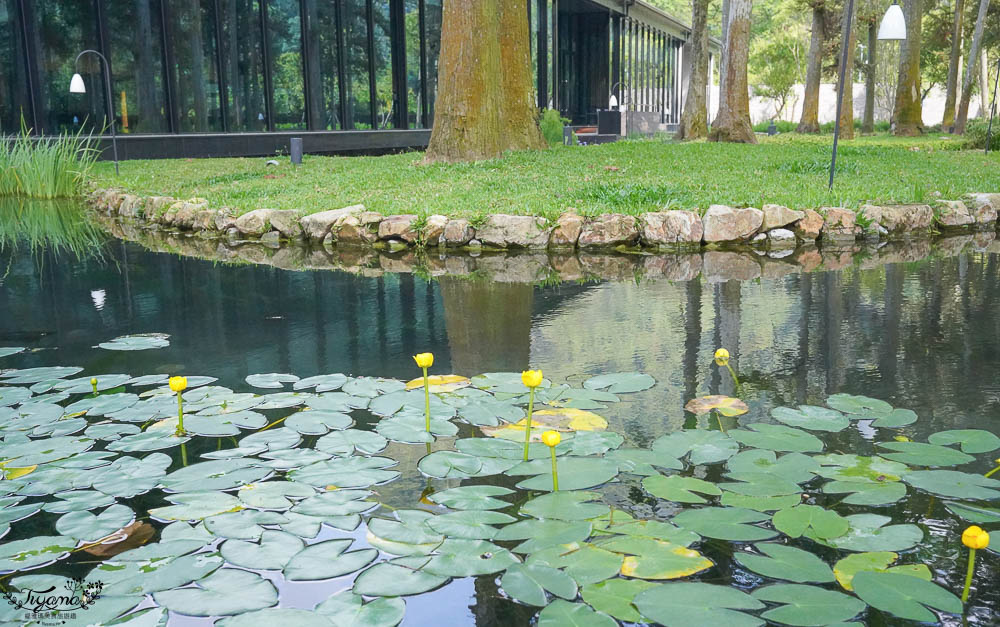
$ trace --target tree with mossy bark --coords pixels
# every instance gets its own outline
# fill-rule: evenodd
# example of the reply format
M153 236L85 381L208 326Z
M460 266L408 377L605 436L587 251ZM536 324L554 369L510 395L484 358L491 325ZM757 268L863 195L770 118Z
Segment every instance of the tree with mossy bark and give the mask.
M924 0L903 0L903 10L905 18L907 38L901 42L898 74L893 115L894 135L911 136L923 134L920 52L921 54L922 36L921 31Z
M822 0L814 0L809 3L812 11L812 25L807 62L807 68L802 111L800 121L796 130L800 133L818 133L820 129L818 118L820 89L822 74L822 62L825 36L826 6Z
M974 32L969 54L965 77L962 85L961 96L955 122L955 133L964 134L968 115L977 66L980 61L982 43L987 13L989 6L989 0L981 0Z
M547 146L538 127L537 112L533 99L529 33L526 0L451 0L444 3L442 22L438 88L433 129L424 162L446 162L469 161L497 158L507 150L541 149Z
M720 105L718 113L712 125L708 140L743 143L758 143L750 121L747 65L749 52L752 0L730 0L728 10L727 28L724 34L726 39L724 64L725 74L720 90Z
M690 140L706 137L708 133L707 116L707 94L710 53L707 22L710 0L692 0L692 29L691 42L692 66L688 90L681 118L680 127L677 138L683 140Z

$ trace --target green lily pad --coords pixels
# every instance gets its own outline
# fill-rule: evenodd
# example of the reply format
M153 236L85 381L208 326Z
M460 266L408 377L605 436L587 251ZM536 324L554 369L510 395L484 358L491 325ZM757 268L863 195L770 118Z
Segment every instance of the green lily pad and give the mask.
M285 426L304 435L324 435L332 430L340 430L350 428L354 423L353 419L347 414L325 410L310 410L297 412L285 420Z
M993 508L969 504L947 503L946 508L954 514L968 521L979 524L990 524L1000 522L1000 508Z
M817 431L832 432L838 432L849 426L850 420L838 411L826 408L806 405L801 405L796 409L781 407L776 408L771 411L771 416L778 421L790 426Z
M928 437L928 442L935 445L949 445L958 443L962 452L972 454L991 452L1000 448L1000 437L988 431L980 429L962 429L960 430L948 430L935 433Z
M106 350L125 351L132 351L164 348L170 345L169 340L170 335L159 333L143 333L121 336L117 337L109 341L98 344L98 347Z
M222 567L225 562L216 554L201 553L193 555L171 556L139 561L123 561L107 562L98 566L89 572L86 581L100 581L103 585L103 593L118 595L143 595L181 587L203 578Z
M548 604L547 590L553 594L568 600L576 599L578 587L575 581L568 575L557 569L540 564L527 565L516 564L508 567L501 580L501 586L507 595L525 604L539 606L544 606Z
M107 445L108 450L122 452L146 452L166 449L183 444L190 440L190 436L176 436L173 429L150 429L144 432L124 437Z
M483 463L481 459L465 453L444 450L434 452L422 458L418 463L418 469L427 476L439 478L467 478L475 475L483 469Z
M819 470L820 464L812 457L799 453L787 453L779 457L772 450L758 449L749 449L736 454L727 461L726 465L729 477L742 481L748 481L758 479L761 473L767 473L795 483L801 483L811 480Z
M634 579L609 579L609 580L584 586L581 591L581 595L584 601L595 609L620 620L631 623L638 623L642 621L642 617L634 607L633 602L634 598L641 592L657 585L652 582Z
M771 538L775 536L776 532L756 526L752 524L770 519L768 515L755 511L738 508L709 507L700 509L687 509L674 516L672 522L681 527L707 537L733 541L757 541Z
M65 514L56 521L56 529L60 534L86 542L94 542L112 534L131 524L135 518L134 512L127 506L120 504L116 504L109 507L97 516L87 511L76 511Z
M316 443L317 450L339 456L350 456L356 452L361 454L374 455L384 450L387 445L387 439L376 433L354 429L346 429L341 431L334 431L320 438Z
M166 470L172 462L169 456L162 453L152 453L140 459L129 456L121 456L116 459L94 478L93 487L97 490L114 497L123 498L130 498L149 491L158 485L160 478L166 474Z
M793 494L777 496L767 496L763 497L755 496L747 496L727 491L722 494L719 504L725 507L734 507L754 510L761 512L771 512L794 506L802 501L802 494Z
M554 546L585 541L591 534L593 527L589 521L566 521L551 519L539 520L533 519L519 521L502 527L493 539L498 541L521 540L525 541L513 548L516 553L531 554Z
M250 375L245 378L246 383L253 387L269 389L278 389L283 388L285 384L299 382L299 377L290 374L274 373L269 373L265 374L256 374Z
M350 589L345 589L333 595L315 607L315 612L327 616L333 623L335 627L394 627L402 621L405 613L405 601L400 598L378 598L363 604L363 598L355 593Z
M17 369L0 373L0 379L4 379L3 383L13 385L31 384L54 379L63 379L74 375L84 370L80 367L67 367L56 366L52 367L42 367L22 369Z
M914 471L904 476L904 481L914 487L940 496L964 499L991 500L1000 498L1000 481L975 474L951 470L928 470L924 471Z
M822 465L815 473L827 478L842 481L880 482L891 481L899 481L901 476L910 471L909 467L905 464L875 456L868 457L849 454L827 454L813 458Z
M915 466L933 466L938 467L959 465L974 461L974 457L947 447L933 444L914 442L883 442L876 445L894 452L881 454L882 457L898 462Z
M782 604L765 612L760 616L776 623L798 626L823 626L851 619L864 610L867 605L857 599L842 593L808 585L796 584L774 584L755 590L752 594L755 599Z
M333 486L340 488L365 488L390 482L399 477L400 472L386 469L397 464L395 460L384 457L370 457L355 456L344 458L336 458L319 462L292 471L287 474L289 479L318 487Z
M772 523L779 531L792 538L797 538L808 533L812 537L816 537L824 539L836 538L845 535L849 528L849 521L835 512L815 505L801 504L791 508L780 510L773 515Z
M293 501L312 496L316 493L312 487L291 481L269 481L267 482L247 484L242 486L237 494L238 498L249 507L268 510L278 510L283 511L292 506Z
M105 424L95 424L88 427L84 433L84 436L98 440L111 441L117 440L124 436L135 434L141 432L138 426L130 424L107 423Z
M703 627L707 625L724 625L728 627L757 627L764 624L761 619L738 610L759 610L765 605L746 593L732 587L695 582L666 583L646 590L636 595L634 603L642 616L669 627Z
M163 477L160 482L163 487L169 490L178 492L193 491L226 490L250 483L258 482L272 473L269 469L253 465L254 461L247 459L229 459L227 460L213 460L183 467Z
M831 396L826 400L826 404L832 408L850 415L855 419L877 419L892 413L893 407L884 401L863 396L858 396L846 394L836 394Z
M220 546L220 553L227 563L240 567L257 570L281 570L293 556L303 549L305 544L299 537L283 531L267 529L263 531L258 542L251 542L234 539L227 540Z
M300 502L289 511L295 513L322 518L327 522L333 523L332 519L342 517L355 516L369 511L378 507L378 503L367 499L372 494L369 490L351 489L338 489L314 495Z
M626 577L653 580L675 579L689 576L713 567L714 563L697 551L686 547L655 539L636 536L619 535L598 542L600 548L625 555L620 574Z
M177 613L192 616L225 616L244 613L273 606L278 603L278 593L272 583L256 574L247 571L223 568L197 582L197 588L181 588L153 593L153 597L157 604Z
M75 490L77 491L61 492L54 495L60 500L47 502L41 506L43 510L53 513L65 513L90 510L111 505L115 502L114 498L104 493L88 490Z
M619 574L624 558L622 554L612 552L587 543L574 542L548 548L531 554L526 560L525 564L542 564L562 570L569 575L581 586L606 580Z
M510 503L494 497L514 494L513 490L499 486L483 485L462 486L434 493L429 496L430 500L452 509L469 510L489 510L500 509L510 506Z
M617 465L602 458L567 456L558 459L559 486L560 490L568 491L586 489L606 483L614 479L618 473ZM516 476L521 475L535 475L518 483L517 488L525 490L553 491L551 461L543 458L520 463L509 470L505 474Z
M174 505L150 509L149 513L152 517L162 520L182 520L186 521L199 520L222 513L236 510L242 506L237 498L223 492L193 492L165 495L166 499Z
M742 472L729 475L741 481L721 483L717 486L726 491L756 497L772 497L799 494L802 489L797 483L771 472Z
M62 536L36 536L31 538L0 543L0 573L33 569L58 560L66 556L77 544L76 540Z
M337 627L328 617L309 610L282 608L268 608L224 618L214 623L215 627L256 627L260 625L272 625L277 624L294 625L298 627Z
M261 525L273 525L283 523L287 520L283 515L276 512L246 509L235 512L229 512L215 515L205 519L205 528L216 537L247 540L257 540L265 529Z
M355 594L366 596L378 596L387 597L406 596L420 594L439 587L448 581L448 577L437 576L423 571L421 567L430 560L426 557L422 557L420 562L413 565L409 562L401 563L397 561L380 562L363 571L355 580L353 590Z
M378 557L378 550L368 548L344 552L352 543L352 539L335 539L312 544L302 549L288 561L283 570L284 577L290 581L313 581L340 577L357 571L365 567Z
M873 607L901 618L924 622L937 622L937 616L926 608L932 608L952 614L960 614L964 609L959 597L933 583L920 578L898 573L887 573L866 571L857 573L854 577L852 583L855 593L864 601Z
M560 491L538 496L525 503L521 508L521 513L537 518L566 520L568 521L585 520L599 517L608 513L610 508L602 503L592 503L602 497L599 493L583 491Z
M367 523L368 531L366 538L371 545L387 553L400 556L421 555L429 554L441 545L445 537L430 530L424 523L435 515L423 510L397 510L393 513L396 519L370 518Z
M345 374L335 373L334 374L320 375L305 378L295 382L293 386L293 390L313 389L318 393L326 392L338 389L344 385L349 379Z
M453 538L448 538L441 544L423 567L424 571L435 575L451 577L467 577L493 574L504 570L513 565L519 564L519 560L509 551L493 543L481 540Z
M451 437L457 433L457 426L447 420L432 417L430 423L431 431L427 433L424 415L401 414L394 417L380 420L376 427L378 433L390 440L405 443L422 443L435 441L433 436Z
M749 570L766 577L791 581L798 583L826 583L834 581L834 573L827 563L812 553L794 547L773 543L760 543L753 546L765 555L746 552L734 552L734 559Z
M708 501L695 493L718 497L722 492L715 484L693 477L688 477L677 475L666 476L657 475L644 478L641 483L643 488L655 497L682 503L704 503Z
M748 429L735 429L729 431L729 436L747 446L775 451L794 452L804 453L809 452L819 452L823 450L823 442L813 435L803 430L783 425L775 425L763 423L748 424Z
M426 525L435 532L452 538L473 539L491 539L497 534L498 530L494 525L515 522L515 518L501 512L489 511L469 510L455 512L434 517L427 520Z
M655 520L635 520L620 510L614 510L612 514L593 521L595 528L616 534L630 536L637 536L655 539L686 547L698 541L700 537L692 531L678 527L672 523Z
M739 444L729 436L718 431L698 430L682 430L660 437L652 443L652 450L658 454L662 454L675 459L682 459L687 455L691 464L700 465L725 461L734 455L739 451Z
M498 401L489 396L489 398L470 402L458 410L459 418L470 424L478 426L498 426L501 422L510 423L515 423L526 416L525 410L517 405L508 402Z
M26 349L22 347L0 347L0 358L5 357L22 352Z
M852 583L854 576L860 572L892 572L919 577L927 581L931 581L932 575L926 564L914 564L891 567L889 566L899 558L897 553L885 551L852 554L837 561L834 567L834 574L838 582L845 590L852 591L853 587Z
M623 448L609 451L604 455L605 459L618 465L620 472L644 476L653 476L659 474L658 468L677 470L683 469L684 465L680 460L648 449Z
M624 372L600 375L589 378L583 383L583 387L592 390L605 390L610 393L614 394L631 393L645 390L654 386L656 382L651 375L635 372Z
M582 603L571 603L562 599L556 599L540 612L537 627L564 627L568 625L583 627L616 627L616 621L608 615L596 611Z
M871 424L875 427L888 428L896 428L912 424L917 421L918 417L916 413L911 410L905 409L894 409L888 414L878 418Z
M916 545L923 540L923 531L914 524L902 524L890 525L891 518L874 514L857 514L846 517L850 526L846 534L835 538L823 539L816 537L809 532L805 533L808 537L838 549L860 552L881 551L903 551Z
M884 505L894 503L905 497L907 493L906 487L903 483L895 481L878 482L874 481L832 481L823 485L824 493L837 494L847 493L851 495L845 498L842 502L857 505Z

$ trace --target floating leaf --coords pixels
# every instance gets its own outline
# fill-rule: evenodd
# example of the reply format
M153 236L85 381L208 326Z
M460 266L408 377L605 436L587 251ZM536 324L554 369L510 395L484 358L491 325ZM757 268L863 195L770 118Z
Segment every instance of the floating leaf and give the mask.
M773 543L760 543L753 546L766 555L759 555L747 552L735 552L734 557L737 562L754 572L766 577L782 579L799 583L826 583L834 581L834 573L824 561L812 553L794 547Z
M686 547L658 540L636 536L618 536L599 542L600 548L625 555L620 571L623 576L651 580L660 580L682 578L711 568L715 564L697 551Z
M285 426L304 435L323 435L332 430L339 430L351 427L354 423L353 419L347 414L325 410L310 410L297 412L285 420Z
M469 510L436 516L427 520L426 525L436 532L453 538L472 539L491 539L496 535L498 530L492 525L511 523L517 519L501 512Z
M928 442L937 445L949 445L958 443L963 453L976 454L990 452L1000 448L1000 437L988 431L980 429L962 429L960 430L948 430L935 433L928 437Z
M519 564L519 560L509 551L499 546L487 541L473 539L447 538L437 549L423 568L425 572L441 576L456 577L480 576L500 572L515 564Z
M659 474L658 468L677 470L683 469L684 464L679 460L652 450L632 448L624 448L610 451L603 456L606 460L616 463L619 467L620 471L626 473L645 476L650 476Z
M336 627L394 627L402 621L405 613L405 601L400 598L378 598L363 604L363 598L348 588L333 595L316 607L315 612L329 617Z
M335 539L309 545L293 556L284 567L283 572L285 579L291 581L312 581L335 578L352 573L365 567L378 557L378 550L369 548L344 552L352 543L352 539Z
M713 395L696 398L688 401L684 408L687 411L699 415L709 414L712 411L716 411L720 414L727 417L735 417L746 413L750 410L745 403L739 399L722 395Z
M540 441L541 435L545 430L554 430L562 432L603 430L607 428L608 424L604 418L592 412L570 408L535 411L532 416L532 441ZM515 423L497 427L482 427L483 433L489 436L523 442L527 419L525 418Z
M432 532L424 523L435 515L423 510L397 510L393 513L397 520L370 517L367 524L368 528L366 539L372 545L387 553L404 556L429 554L445 540L444 536Z
M730 478L746 481L759 478L759 473L767 473L795 483L801 483L811 480L819 470L820 464L812 457L799 453L787 453L778 458L774 451L762 449L751 449L740 452L729 459L726 463Z
M728 492L724 492L720 500L720 505L727 507L733 507L749 509L762 512L774 511L787 508L795 505L801 502L803 496L797 493L788 495L759 497L755 496L747 496L726 491Z
M247 484L241 487L237 495L239 499L249 507L268 510L285 510L292 506L292 499L300 499L314 495L315 491L312 487L291 481L269 481L267 482Z
M645 390L654 386L656 382L651 375L635 372L624 372L599 375L587 379L583 384L584 388L595 390L604 390L614 394L631 393Z
M80 367L65 367L55 366L53 367L42 367L23 369L17 369L4 372L0 372L0 379L5 379L4 383L13 385L32 384L55 379L61 379L72 376L84 370Z
M272 583L254 573L235 569L221 569L197 582L197 588L181 588L153 593L153 597L156 603L180 614L195 616L227 616L270 607L278 603L278 594Z
M846 394L836 394L829 397L825 402L829 407L851 415L855 419L876 419L886 416L892 412L893 407L884 401L863 396L858 396Z
M796 409L781 407L776 408L771 411L771 416L780 422L790 426L817 431L838 432L849 426L850 420L838 411L821 407L801 405Z
M321 375L301 379L293 384L293 390L314 389L318 393L326 392L338 389L348 381L348 376L336 372L335 374Z
M653 442L652 449L655 453L664 455L670 458L679 459L689 456L689 461L694 465L708 464L727 460L739 451L739 444L729 436L718 431L698 430L687 430L677 431L661 437Z
M269 529L263 531L258 542L249 542L242 540L231 539L224 542L220 548L221 555L232 565L255 570L281 570L292 556L296 554L304 548L304 543L298 536L282 531Z
M339 456L349 456L356 452L371 455L381 452L387 445L387 439L376 433L354 429L346 429L342 431L334 431L320 438L316 443L317 450Z
M134 512L127 506L120 504L116 504L109 507L97 516L87 511L76 511L65 514L56 521L56 529L60 534L86 542L93 542L107 537L132 523L135 518Z
M5 357L22 352L25 350L23 347L0 347L0 358Z
M616 627L617 623L610 616L596 611L582 603L571 603L562 599L556 599L539 613L538 627L563 627L569 625L581 627Z
M245 509L235 512L229 512L215 515L205 519L205 526L207 530L217 537L249 540L257 540L265 529L261 525L274 525L288 521L284 516L276 512L262 511Z
M704 503L708 501L694 493L697 493L713 496L719 496L722 492L715 484L693 477L688 477L677 475L666 476L657 475L642 479L642 488L656 497L682 503Z
M868 457L849 454L827 454L813 458L822 465L815 473L827 478L843 481L878 482L899 481L901 476L911 470L907 465L875 456Z
M834 494L850 493L850 496L843 499L844 503L859 505L884 505L894 503L906 496L907 491L905 485L896 481L879 482L875 481L831 481L823 485L823 492Z
M748 429L735 429L729 431L729 436L747 446L775 451L797 452L802 453L823 451L823 442L806 431L782 425L774 425L763 423L748 424Z
M227 490L242 485L259 481L271 474L269 469L253 465L253 461L246 459L231 459L229 460L216 460L192 464L174 471L161 479L161 485L170 490L179 492L190 491Z
M458 375L451 374L447 375L431 375L428 377L429 389L432 394L451 393L470 385L470 380L466 377ZM408 390L424 388L424 377L418 377L406 383L404 387Z
M820 539L808 533L806 535L822 543L839 549L859 552L876 551L902 551L913 547L923 539L923 531L914 524L888 525L892 518L874 514L857 514L846 517L850 526L847 534L836 538Z
M625 622L638 623L644 620L633 606L633 599L641 592L658 584L641 580L610 579L606 581L587 585L582 588L581 593L583 600L597 610L605 613Z
M367 512L377 507L379 503L366 499L372 494L369 490L349 489L337 489L310 497L300 502L292 508L291 512L311 516L323 518L330 522L331 518L352 516Z
M878 418L872 424L872 426L886 428L896 428L908 425L917 421L918 417L916 413L911 410L905 409L893 409L889 414Z
M937 616L926 608L927 607L958 615L963 609L962 602L953 594L931 582L905 574L874 572L859 572L854 577L852 583L855 592L860 598L873 607L902 618L923 622L937 622Z
M429 558L423 557L417 563L394 560L389 562L380 562L363 571L355 580L353 590L355 594L367 596L379 596L390 597L420 594L439 587L445 583L449 578L430 574L419 569L428 562Z
M501 422L517 422L526 416L524 409L508 402L497 401L491 396L487 399L477 400L469 403L459 409L458 414L461 419L471 424L479 426L496 426Z
M132 351L162 348L169 346L169 335L160 333L145 333L143 334L134 334L117 337L109 341L98 344L98 347L106 350L127 351Z
M561 490L567 491L591 488L605 483L615 478L619 472L617 466L611 462L601 458L566 456L558 461L559 480ZM536 475L518 483L517 488L525 490L553 491L550 460L539 459L520 463L506 472L510 475Z
M581 586L606 580L619 574L624 558L622 554L615 553L586 543L575 542L548 548L531 554L525 564L543 564L562 570L568 574Z
M990 524L1000 522L1000 509L968 504L947 503L946 508L954 514L968 521L979 524Z
M914 471L904 476L904 481L917 488L940 496L966 499L989 500L1000 498L1000 481L975 474L949 470L928 470L924 471Z
M388 439L396 442L407 443L422 443L434 441L434 436L452 437L457 433L457 427L451 422L432 417L430 422L431 432L426 431L425 417L416 415L398 415L397 417L382 419L376 426L377 432Z
M490 510L508 507L510 503L494 497L509 495L515 491L500 486L482 485L470 485L453 488L432 494L429 498L433 501L452 509L469 510Z
M755 541L767 539L775 536L776 532L755 526L751 523L761 522L770 519L768 515L755 511L730 507L728 508L711 507L699 509L687 509L674 516L673 523L707 537L733 541Z
M385 469L396 465L397 461L384 457L367 457L355 456L344 458L336 458L311 464L288 473L288 479L320 487L331 485L340 488L364 488L389 482L399 477L400 472Z
M777 623L798 626L819 626L828 625L853 618L865 609L865 604L857 599L842 593L813 586L797 584L774 584L753 591L753 598L782 605L764 612L761 617Z
M170 457L161 453L152 453L140 459L128 456L123 456L116 459L108 466L94 479L93 487L106 494L120 498L130 498L146 492L155 487L172 462Z
M734 477L741 480L737 482L720 483L717 487L730 492L734 492L748 496L761 497L771 497L798 494L801 490L800 486L795 482L770 472L743 472Z
M839 584L845 589L849 591L853 590L852 582L855 575L860 572L892 572L919 577L927 581L931 581L932 575L926 564L916 564L891 567L889 566L899 558L897 553L886 551L855 553L839 560L834 566L834 574Z
M549 604L545 589L556 595L568 600L574 600L577 595L577 584L570 576L559 570L542 564L525 565L521 564L516 564L507 568L501 580L501 586L506 594L519 601L528 605L543 606Z
M0 543L0 573L33 569L58 560L66 556L77 544L74 539L61 536L36 536L31 538Z
M601 495L595 492L577 491L560 491L542 495L530 500L521 506L521 513L538 518L547 519L555 519L571 521L592 519L605 515L609 512L609 507L601 503L590 502L600 499Z
M165 495L166 499L175 505L149 509L150 516L163 520L201 520L208 517L240 508L241 504L237 498L222 492L187 492L189 493L169 494Z
M848 520L835 512L815 505L801 504L791 508L780 510L773 515L772 522L775 528L791 538L797 538L808 533L812 537L827 539L840 537L847 533L849 526Z
M299 381L299 377L290 374L274 373L266 374L255 374L247 376L245 380L248 385L259 388L272 389L279 389L288 383L294 383Z
M493 539L498 541L525 540L513 549L516 553L529 554L558 545L585 541L591 534L593 527L589 521L566 521L550 519L541 520L531 519L516 522L502 527Z
M669 627L703 627L707 625L724 625L728 627L757 627L764 624L762 620L737 610L756 610L765 607L762 603L748 594L732 587L695 582L664 584L650 588L636 595L634 603L641 615Z
M221 619L213 624L217 627L256 627L260 625L270 625L279 624L294 625L298 627L336 627L328 617L309 610L282 608L267 608Z
M475 456L453 451L436 451L420 459L418 463L418 469L426 475L438 478L466 478L476 475L483 467L483 462Z
M877 446L896 452L890 453L883 453L881 457L907 464L917 466L954 466L974 461L974 457L947 447L940 445L906 441L908 442L885 442L877 443Z

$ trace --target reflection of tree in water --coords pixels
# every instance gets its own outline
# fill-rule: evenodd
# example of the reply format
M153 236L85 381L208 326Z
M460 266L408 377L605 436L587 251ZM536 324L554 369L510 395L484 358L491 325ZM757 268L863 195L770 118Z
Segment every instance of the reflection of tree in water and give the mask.
M531 334L534 288L531 284L499 283L441 276L439 283L444 305L445 319L454 372L470 376L486 372L519 372L530 367Z

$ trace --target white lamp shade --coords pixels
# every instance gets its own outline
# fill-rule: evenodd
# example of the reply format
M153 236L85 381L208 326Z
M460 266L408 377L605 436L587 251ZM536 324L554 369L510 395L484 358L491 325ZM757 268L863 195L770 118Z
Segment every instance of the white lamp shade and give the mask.
M878 35L878 40L906 40L906 21L901 7L897 4L892 4L887 11L880 24Z
M613 94L610 96L609 103L609 110L613 110L617 109L618 105L618 101L617 97Z
M82 77L79 73L75 73L72 77L70 85L70 93L86 93L86 88Z

